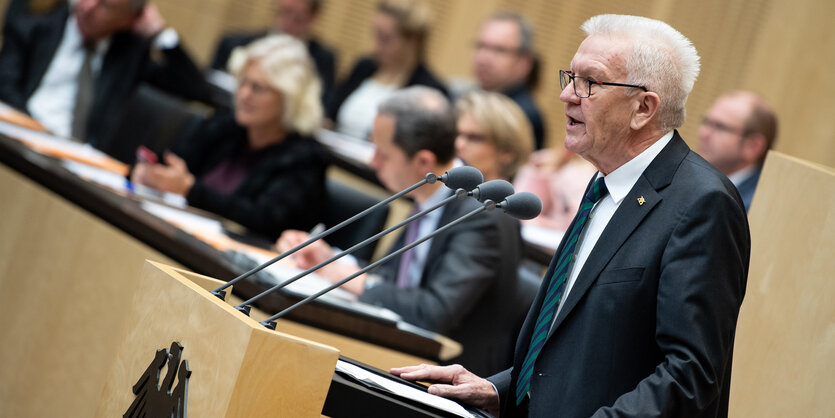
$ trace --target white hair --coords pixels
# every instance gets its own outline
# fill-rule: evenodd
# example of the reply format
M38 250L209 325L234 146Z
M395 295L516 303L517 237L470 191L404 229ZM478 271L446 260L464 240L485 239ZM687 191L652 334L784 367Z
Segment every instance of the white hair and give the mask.
M595 16L586 21L581 27L588 36L599 35L629 39L633 44L632 52L626 57L625 67L629 84L643 85L650 91L657 93L660 98L659 121L661 129L668 130L680 127L684 123L686 115L685 105L700 70L700 59L698 53L690 40L666 23L644 17L608 14Z
M245 66L251 63L257 64L266 75L272 87L281 92L283 103L282 123L285 127L304 135L311 135L322 126L323 111L321 101L321 83L318 78L315 66L304 44L291 36L282 34L268 36L255 41L244 47L238 47L233 51L228 64L229 71L238 77Z

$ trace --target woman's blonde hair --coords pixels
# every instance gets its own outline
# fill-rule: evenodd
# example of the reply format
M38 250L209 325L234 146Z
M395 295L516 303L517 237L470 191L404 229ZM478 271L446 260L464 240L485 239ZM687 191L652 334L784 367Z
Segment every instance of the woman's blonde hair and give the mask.
M432 23L433 19L431 10L427 4L421 0L380 0L376 6L376 10L393 18L397 25L398 29L402 36L407 37L413 37L418 39L418 50L421 59L425 53L425 47Z
M268 36L255 41L244 47L235 48L228 64L229 71L238 78L246 65L257 64L266 75L271 86L281 92L283 103L282 123L288 129L304 135L311 135L322 126L323 111L321 100L321 85L315 66L304 44L291 36L282 34Z
M502 94L477 90L465 94L456 101L456 110L459 118L464 115L471 116L484 132L486 141L494 146L498 151L510 153L512 157L510 161L500 163L500 174L503 178L510 179L515 175L517 171L527 160L532 151L534 142L531 124L519 106L510 99Z

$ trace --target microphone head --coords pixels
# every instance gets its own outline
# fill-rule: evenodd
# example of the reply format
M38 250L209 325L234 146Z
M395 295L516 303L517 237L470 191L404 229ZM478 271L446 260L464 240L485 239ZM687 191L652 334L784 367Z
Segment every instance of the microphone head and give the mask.
M542 203L539 197L532 193L528 192L520 192L509 196L497 206L503 209L508 214L516 218L524 220L532 219L539 215L542 209Z
M459 166L446 171L441 177L437 178L444 183L449 188L453 190L461 188L468 191L472 190L483 182L483 175L477 168L469 166Z
M496 180L491 180L478 185L472 192L472 196L482 203L487 200L491 200L495 202L501 202L508 196L513 195L514 191L512 184L505 180L498 179Z

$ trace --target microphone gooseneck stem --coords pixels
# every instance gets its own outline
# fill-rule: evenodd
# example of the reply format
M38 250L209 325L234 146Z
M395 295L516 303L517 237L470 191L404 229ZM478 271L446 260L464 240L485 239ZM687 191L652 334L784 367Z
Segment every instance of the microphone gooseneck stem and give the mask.
M271 293L288 285L318 269L335 261L371 243L418 218L423 216L445 205L453 200L467 196L467 191L459 188L453 195L430 207L413 215L397 224L365 240L298 274L289 279L282 282L243 302L235 307L238 308L248 305Z
M428 183L434 183L437 177L429 172L424 179L407 188L372 206L333 227L311 237L301 244L248 271L215 289L211 293L217 293L245 279L296 252L302 248L339 230L345 226L365 216L371 212L387 204Z
M495 207L495 203L490 200L486 200L482 206L464 215L429 234L410 244L405 246L356 272L355 273L308 297L264 320L261 324L271 329L273 327L268 323L272 322L299 307L342 285L364 273L391 259L437 235L486 210Z

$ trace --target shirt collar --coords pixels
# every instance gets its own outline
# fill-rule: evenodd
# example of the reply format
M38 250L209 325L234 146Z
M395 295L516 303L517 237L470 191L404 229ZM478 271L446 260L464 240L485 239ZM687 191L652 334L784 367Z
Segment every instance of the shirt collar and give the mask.
M757 167L756 165L753 165L728 175L729 180L736 186L738 186L746 180L753 174Z
M670 131L641 153L609 174L603 177L609 193L616 204L619 204L626 196L646 169L665 146L669 143L673 136L673 131ZM598 171L598 177L602 176Z
M427 200L418 204L417 205L418 210L423 210L441 202L443 200L448 197L452 194L452 190L441 184L435 191Z

